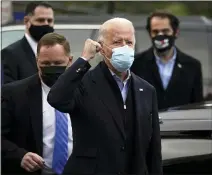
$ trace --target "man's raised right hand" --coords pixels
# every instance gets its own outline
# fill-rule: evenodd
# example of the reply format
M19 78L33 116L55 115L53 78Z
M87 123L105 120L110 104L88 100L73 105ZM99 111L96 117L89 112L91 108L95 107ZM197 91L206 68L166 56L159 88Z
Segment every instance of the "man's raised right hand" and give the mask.
M84 48L82 53L81 57L87 60L88 61L94 58L97 52L98 53L101 49L101 45L97 42L93 40L89 39L88 38L85 42Z

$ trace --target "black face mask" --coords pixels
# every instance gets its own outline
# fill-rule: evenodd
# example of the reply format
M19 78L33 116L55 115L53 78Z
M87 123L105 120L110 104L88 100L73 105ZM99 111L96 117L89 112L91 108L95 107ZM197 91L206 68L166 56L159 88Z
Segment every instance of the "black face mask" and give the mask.
M57 80L61 74L63 74L66 68L66 66L47 66L49 67L45 66L47 67L40 67L41 71L41 77L43 81L48 87L52 87L53 85Z
M158 35L154 37L153 36L152 41L153 47L155 48L157 52L162 53L167 51L171 49L175 42L176 37L172 35L171 36L167 35Z
M54 31L53 27L52 27L48 25L44 25L40 26L34 25L31 24L30 28L29 29L30 34L34 40L38 42L45 34L54 32Z

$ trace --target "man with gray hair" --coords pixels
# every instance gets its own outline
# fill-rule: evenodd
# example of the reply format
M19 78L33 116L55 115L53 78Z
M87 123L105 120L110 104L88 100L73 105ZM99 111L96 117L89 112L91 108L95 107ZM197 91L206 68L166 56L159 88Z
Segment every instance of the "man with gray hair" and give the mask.
M161 155L161 144L156 94L155 89L145 81L130 72L130 68L134 60L135 32L133 25L129 20L121 18L114 18L105 22L100 28L98 42L87 38L81 57L60 76L49 92L47 100L55 108L63 112L71 113L72 126L73 130L73 152L66 165L63 174L126 174L132 174L141 175L145 174L158 175L162 174ZM104 57L104 61L100 62L93 70L89 71L90 66L89 61L94 58L98 52Z

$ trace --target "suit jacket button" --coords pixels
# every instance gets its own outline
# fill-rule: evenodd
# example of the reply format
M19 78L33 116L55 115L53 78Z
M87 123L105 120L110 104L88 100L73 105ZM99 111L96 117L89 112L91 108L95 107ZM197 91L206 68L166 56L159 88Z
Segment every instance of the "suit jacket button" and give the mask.
M81 68L78 68L76 71L77 73L81 71Z
M121 146L121 151L125 151L125 146Z

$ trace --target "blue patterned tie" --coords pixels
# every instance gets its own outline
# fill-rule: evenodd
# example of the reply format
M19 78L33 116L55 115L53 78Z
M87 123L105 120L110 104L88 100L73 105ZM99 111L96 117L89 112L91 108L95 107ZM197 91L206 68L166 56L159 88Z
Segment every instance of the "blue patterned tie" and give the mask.
M55 137L53 158L52 167L54 171L58 174L60 174L64 171L63 170L68 158L68 119L65 115L65 114L55 110L56 122L56 128Z

